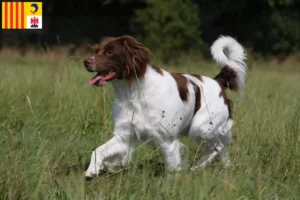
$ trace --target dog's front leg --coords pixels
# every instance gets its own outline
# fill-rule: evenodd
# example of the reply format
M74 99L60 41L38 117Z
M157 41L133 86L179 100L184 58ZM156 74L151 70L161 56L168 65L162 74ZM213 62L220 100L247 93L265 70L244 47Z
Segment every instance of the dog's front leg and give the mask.
M131 135L115 135L115 136L92 152L91 160L88 168L85 173L86 178L87 177L92 177L96 176L101 172L99 171L103 170L111 172L115 172L127 166L130 160L132 152L133 152L135 144L135 139L131 137L129 136Z

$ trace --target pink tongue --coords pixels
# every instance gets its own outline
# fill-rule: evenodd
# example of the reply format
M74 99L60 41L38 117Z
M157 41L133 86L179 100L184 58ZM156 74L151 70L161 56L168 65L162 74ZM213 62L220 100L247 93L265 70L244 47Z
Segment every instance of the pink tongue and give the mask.
M93 85L98 81L102 81L100 80L104 77L102 76L97 76L93 78L89 81L89 85Z
M89 83L90 85L94 85L98 80L101 85L102 82L102 84L106 82L108 80L109 80L115 76L116 74L115 72L111 72L105 76L97 75L90 80Z

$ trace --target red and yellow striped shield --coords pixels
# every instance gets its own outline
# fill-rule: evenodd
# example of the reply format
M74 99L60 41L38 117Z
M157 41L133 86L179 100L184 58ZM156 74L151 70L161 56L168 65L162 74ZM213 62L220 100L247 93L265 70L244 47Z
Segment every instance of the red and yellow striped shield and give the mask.
M42 2L2 2L2 29L41 29L42 27Z

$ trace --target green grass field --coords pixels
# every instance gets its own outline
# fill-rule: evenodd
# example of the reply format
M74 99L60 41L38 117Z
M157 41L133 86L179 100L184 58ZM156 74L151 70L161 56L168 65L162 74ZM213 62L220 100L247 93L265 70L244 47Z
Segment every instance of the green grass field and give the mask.
M0 86L0 199L167 199L300 199L300 65L282 66L250 61L245 93L242 99L236 93L227 92L234 102L234 113L235 125L233 129L234 140L232 145L231 156L234 166L224 170L219 162L202 171L183 173L170 179L164 177L163 161L156 149L140 143L134 154L130 168L119 173L113 174L103 173L96 179L86 182L83 175L85 164L89 162L92 150L110 138L112 134L112 116L111 107L113 99L111 86L99 87L92 87L87 84L93 74L86 72L82 64L82 60L76 61L62 55L30 55L22 57L12 52L5 52L0 54L1 63L0 70L1 77ZM177 66L158 65L163 68L172 71L196 73L214 77L220 69L216 64L200 61L194 62L188 59ZM191 149L188 155L191 164L201 156L189 138L179 138Z

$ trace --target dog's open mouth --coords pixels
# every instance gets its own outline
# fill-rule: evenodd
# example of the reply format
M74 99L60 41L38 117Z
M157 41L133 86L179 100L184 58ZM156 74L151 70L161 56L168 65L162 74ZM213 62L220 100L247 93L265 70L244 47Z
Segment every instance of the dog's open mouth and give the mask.
M104 85L107 82L115 78L116 76L116 72L99 72L89 81L89 85L93 85L98 86Z

